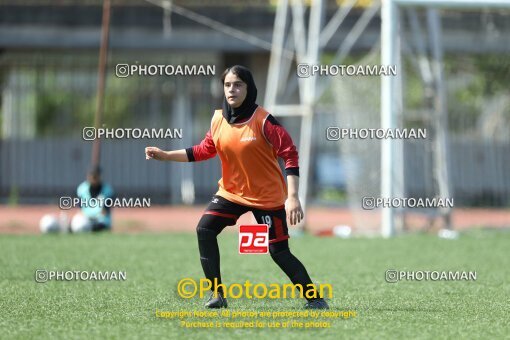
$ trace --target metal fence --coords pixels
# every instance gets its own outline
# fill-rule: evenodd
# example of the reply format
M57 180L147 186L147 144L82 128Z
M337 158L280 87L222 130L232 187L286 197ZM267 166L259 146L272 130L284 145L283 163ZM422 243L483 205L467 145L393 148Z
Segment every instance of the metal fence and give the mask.
M90 157L91 144L74 138L39 138L31 140L5 140L0 143L0 190L3 201L17 199L21 203L57 203L60 196L73 196L79 183L84 180ZM191 174L194 187L196 202L205 202L217 189L217 181L221 176L220 163L217 157L204 162L190 163L178 163L145 161L144 151L147 141L138 140L103 141L101 162L104 169L104 180L111 183L118 195L125 196L150 197L155 204L182 203L181 186L184 177ZM476 141L463 139L451 140L451 154L452 186L456 205L483 206L498 206L507 205L510 201L510 178L505 169L510 169L510 145L503 145L482 144ZM407 143L405 149L405 158L408 165L405 169L406 189L411 197L428 197L433 187L432 174L425 171L426 143ZM160 146L169 149L177 147L175 141L165 142ZM312 179L316 199L320 180ZM338 168L330 168L336 174L340 173ZM320 163L315 162L316 171Z
M221 88L219 81L223 60L215 54L188 54L165 56L159 52L136 55L127 53L112 53L109 62L105 102L104 127L167 127L183 129L183 138L175 140L108 140L102 142L101 164L104 170L104 179L112 184L119 195L150 196L154 203L176 204L205 202L216 190L221 171L218 159L192 164L148 162L144 160L144 146L154 145L167 149L185 148L199 142L208 130L213 109L221 106ZM5 52L0 59L0 76L2 87L2 96L0 154L0 203L56 203L59 196L74 194L77 185L83 180L90 161L91 143L82 139L82 127L92 125L95 96L97 54L93 52L87 53L68 52L60 54L44 51L34 51L30 53ZM505 206L510 205L510 182L508 174L510 167L510 146L507 139L500 141L471 136L467 127L463 133L458 131L451 135L450 151L451 182L456 205ZM339 157L338 142L328 142L325 137L326 127L339 125L334 112L335 106L316 114L310 183L311 200L316 202L331 201L336 204L347 204L344 197L346 160ZM180 79L164 77L144 77L116 78L113 72L116 63L130 62L143 59L145 63L197 63L217 65L217 76ZM405 190L411 196L425 196L430 195L433 181L426 169L428 143L405 143ZM280 118L282 122L299 146L299 118ZM258 65L259 98L263 98L265 69ZM183 185L190 193L190 182L194 193L191 197L183 194ZM325 192L340 193L331 199ZM461 123L455 125L456 130L462 128Z

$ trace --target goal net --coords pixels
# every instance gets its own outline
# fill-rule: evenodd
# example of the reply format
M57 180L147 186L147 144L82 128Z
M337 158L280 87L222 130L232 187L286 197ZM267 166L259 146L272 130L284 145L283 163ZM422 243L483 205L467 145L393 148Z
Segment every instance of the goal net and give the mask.
M392 228L396 231L435 228L457 228L456 220L451 218L453 210L448 207L448 202L454 202L454 208L465 210L488 207L505 207L510 203L510 98L508 86L510 80L510 2L503 6L483 8L489 2L481 1L466 8L448 5L449 0L439 7L424 7L428 1L414 1L417 5L397 5L398 25L391 37L396 46L397 75L389 99L394 110L394 128L426 131L426 138L406 138L392 141L391 196L402 200L381 203L393 205ZM338 140L337 149L346 174L346 196L353 219L353 231L358 234L380 234L384 206L372 207L363 206L367 198L385 198L380 185L388 174L381 172L383 138L363 138L360 134ZM349 76L333 76L329 94L336 102L338 127L354 130L359 129L381 128L381 77L367 75ZM377 45L370 52L350 55L349 64L364 65L381 65L381 45ZM447 203L437 201L422 205L424 199L450 199Z

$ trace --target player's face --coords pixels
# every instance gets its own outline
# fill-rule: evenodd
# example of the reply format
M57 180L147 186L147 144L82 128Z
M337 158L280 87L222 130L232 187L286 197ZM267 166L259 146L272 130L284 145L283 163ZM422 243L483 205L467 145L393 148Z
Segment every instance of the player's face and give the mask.
M97 186L100 184L100 177L97 175L93 175L89 174L88 177L88 181L92 187Z
M245 83L233 73L229 72L226 76L224 82L224 91L225 97L228 103L232 108L236 108L240 106L246 98L247 92L247 84Z

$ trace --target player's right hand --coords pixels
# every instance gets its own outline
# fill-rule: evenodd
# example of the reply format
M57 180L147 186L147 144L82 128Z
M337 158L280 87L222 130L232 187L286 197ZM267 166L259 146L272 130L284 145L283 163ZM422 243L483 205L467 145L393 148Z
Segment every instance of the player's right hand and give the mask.
M166 155L165 151L162 150L156 147L146 147L145 149L146 159L165 160L165 155Z

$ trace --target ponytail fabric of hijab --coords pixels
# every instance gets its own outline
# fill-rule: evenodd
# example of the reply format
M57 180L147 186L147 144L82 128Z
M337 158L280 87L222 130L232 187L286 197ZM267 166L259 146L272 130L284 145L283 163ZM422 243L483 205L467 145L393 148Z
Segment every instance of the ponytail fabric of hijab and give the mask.
M234 74L244 82L247 84L247 94L242 104L238 108L233 108L229 105L225 96L224 95L222 109L223 107L223 116L229 124L233 124L237 122L242 121L250 117L258 106L255 102L257 97L257 89L250 70L242 65L236 65L229 68L225 71L225 75L230 72Z

